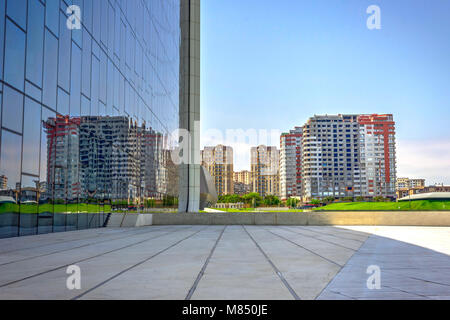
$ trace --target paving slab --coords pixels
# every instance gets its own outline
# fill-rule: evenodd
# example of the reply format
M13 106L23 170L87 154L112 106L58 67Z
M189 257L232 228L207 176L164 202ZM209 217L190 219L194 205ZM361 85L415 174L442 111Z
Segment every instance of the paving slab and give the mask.
M344 300L349 299L443 299L450 300L450 227L330 226L210 225L171 225L134 228L93 229L5 239L0 239L0 299L206 299L210 300L310 299ZM67 290L67 267L74 264L81 269L81 290ZM380 270L380 289L368 289L368 266L377 266Z

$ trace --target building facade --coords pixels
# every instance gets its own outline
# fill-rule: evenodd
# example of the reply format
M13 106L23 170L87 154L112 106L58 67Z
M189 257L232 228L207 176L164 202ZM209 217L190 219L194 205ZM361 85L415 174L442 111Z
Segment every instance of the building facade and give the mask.
M392 115L331 115L315 116L309 119L303 128L302 147L302 195L304 202L316 198L333 197L337 198L348 197L358 197L371 198L377 196L395 198L396 164L395 137L395 125Z
M234 193L234 183L233 179L234 175L233 166L233 149L228 146L218 145L214 147L205 147L201 152L202 165L208 170L212 177L214 181L216 189L218 195L225 195Z
M234 182L240 182L246 184L251 184L251 172L247 170L242 170L244 171L234 172Z
M401 178L397 178L396 183L396 190L408 189L410 186L409 182L409 178L399 177Z
M0 0L0 101L1 105L0 172L5 189L1 195L12 195L13 205L3 206L0 216L0 237L5 237L102 226L108 213L117 205L133 207L138 210L161 205L176 206L180 186L185 196L186 184L178 184L178 170L170 160L170 152L178 141L170 134L179 127L192 127L191 122L199 118L198 100L187 104L185 97L190 98L199 91L193 87L200 79L182 82L194 74L199 75L199 52L190 62L191 50L199 47L199 31L195 38L195 43L186 42L195 31L185 25L199 25L199 0L145 0L123 1L115 0L73 1L80 9L80 17L68 8L72 1L60 0ZM193 192L189 197L191 205L198 207L199 193ZM72 28L74 15L81 28ZM187 181L198 181L197 171ZM198 143L190 147L199 154ZM196 114L185 121L189 113Z
M251 148L251 178L252 192L259 193L263 198L267 195L272 195L279 196L280 191L279 166L279 151L275 146L271 146L260 145L260 146Z
M291 197L301 197L301 187L302 183L301 178L301 144L303 129L300 127L296 127L295 129L281 135L280 140L280 196L283 201Z
M415 178L413 179L402 177L396 179L396 190L406 189L413 188L424 188L425 186L425 179L417 179Z
M425 179L413 179L402 177L396 179L396 193L397 199L405 197L409 195L415 194L420 192L420 190L425 188Z
M234 181L234 194L242 196L248 194L252 191L251 184L247 184L240 182L238 182Z
M409 196L417 194L432 193L450 193L450 186L446 186L442 184L435 184L437 185L428 186L424 186L412 187L402 188L397 190L397 199L400 199ZM424 179L420 179L418 180L422 180Z
M246 170L242 170L244 171L234 172L234 193L240 195L244 195L249 193L252 192L252 185L251 172Z

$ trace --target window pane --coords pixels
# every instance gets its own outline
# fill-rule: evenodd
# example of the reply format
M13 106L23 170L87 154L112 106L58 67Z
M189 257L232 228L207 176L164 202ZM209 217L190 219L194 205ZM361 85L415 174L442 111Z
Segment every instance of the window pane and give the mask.
M65 15L61 12L60 28L59 47L58 72L58 85L68 91L70 90L69 86L70 80L70 60L71 54L70 56L71 48L71 31L67 28Z
M58 99L57 108L57 112L61 114L62 115L69 115L69 97L62 89L58 88L58 96L57 101Z
M59 18L59 4L60 0L46 0L46 24L49 29L57 36L58 36Z
M70 113L71 117L80 115L80 101L81 79L81 51L77 45L72 41L72 61L71 72L70 107Z
M56 110L56 103L57 81L57 56L58 44L57 40L50 32L46 31L45 34L44 64L43 102L46 105Z
M32 84L28 81L26 81L25 84L25 94L31 97L40 102L42 98L42 90L39 89L39 88Z
M24 116L23 148L22 171L26 173L39 175L39 160L40 138L40 129L41 111L41 107L39 104L28 98L25 99Z
M90 102L87 98L82 95L81 98L81 116L89 116L90 114Z
M99 63L98 59L94 56L92 56L92 61L91 88L92 88L91 93L91 115L98 115L99 105L99 100L98 102L99 96Z
M42 111L41 155L41 164L40 177L42 194L41 195L39 209L38 233L45 233L53 231L53 219L54 207L53 203L54 195L54 189L56 178L55 178L56 144L57 135L56 120L56 114L43 106Z
M28 16L28 22L29 26L27 38L27 54L26 61L27 79L42 88L42 68L44 28L43 30L44 22L44 6L37 0L29 0Z
M83 38L82 63L82 92L88 97L90 97L91 75L91 37L84 29Z
M49 162L51 157L50 155L54 154L54 148L52 149L50 145L51 144L52 130L49 125L55 117L55 112L52 111L42 106L41 138L40 167L40 180L47 191L45 196L50 197L50 192L47 188L50 181L51 172L48 171ZM50 172L50 176L46 175Z
M2 130L1 148L0 169L0 174L6 176L7 180L7 189L15 189L18 183L20 184L20 174L22 142L22 137L20 136L5 130Z
M5 81L9 83L13 86L23 91L24 87L25 58L25 33L17 27L11 22L7 20L6 27L6 40L4 73L4 77Z
M27 4L27 0L8 0L7 3L7 13L9 17L13 19L16 23L26 30L26 10L23 8L26 8Z
M81 47L82 45L83 28L81 29L73 29L72 32L72 41L74 41L78 44L77 45ZM77 6L80 8L81 12L81 17L79 18L82 18L82 14L84 9L83 2L83 0L73 0L72 4ZM82 19L81 22L83 22ZM89 1L84 1L87 2Z
M20 236L29 235L33 235L37 233L38 215L38 195L37 188L39 181L37 177L26 175L22 175L22 187L20 191Z
M5 85L4 87L3 102L3 110L2 121L3 127L22 133L22 126L23 104L23 95L16 90L12 89Z
M0 0L0 80L3 79L3 62L4 36L4 32L5 24L4 26L5 20L5 0Z

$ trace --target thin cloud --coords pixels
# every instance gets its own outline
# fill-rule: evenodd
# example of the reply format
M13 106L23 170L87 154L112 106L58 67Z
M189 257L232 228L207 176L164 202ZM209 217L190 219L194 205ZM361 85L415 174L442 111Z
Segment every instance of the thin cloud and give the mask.
M425 178L428 185L438 183L443 183L450 186L450 140L434 140L399 140L397 143L397 176L400 177L421 178Z

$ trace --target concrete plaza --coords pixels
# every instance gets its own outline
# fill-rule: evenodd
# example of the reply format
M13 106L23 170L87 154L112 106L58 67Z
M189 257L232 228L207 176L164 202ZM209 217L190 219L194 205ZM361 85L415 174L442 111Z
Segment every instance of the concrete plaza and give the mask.
M251 299L450 299L450 227L367 227L289 226L153 226L138 228L109 228L57 233L0 240L0 299ZM66 288L67 268L72 264L81 268L81 290L70 290ZM367 289L368 266L379 266L381 289Z

